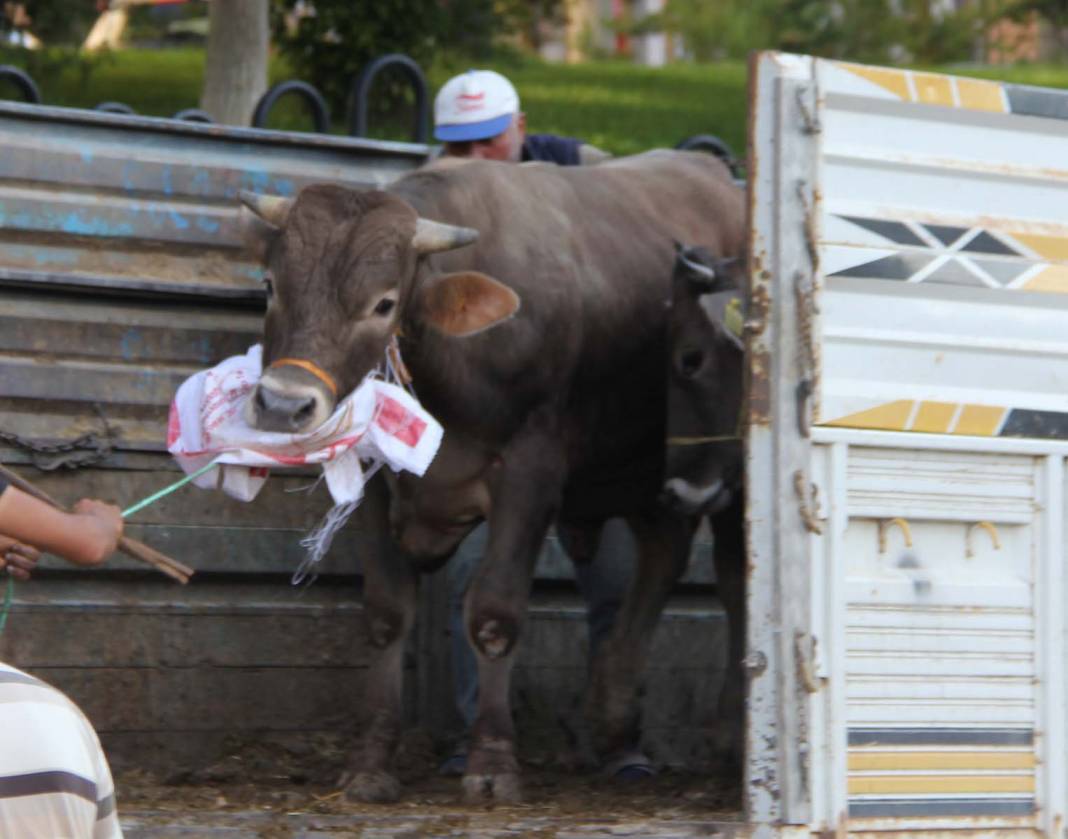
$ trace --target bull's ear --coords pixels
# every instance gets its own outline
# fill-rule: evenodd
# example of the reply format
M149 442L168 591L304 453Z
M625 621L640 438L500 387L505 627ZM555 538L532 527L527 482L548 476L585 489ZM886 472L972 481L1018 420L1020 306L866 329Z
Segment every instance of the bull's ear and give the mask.
M422 284L419 289L417 308L419 319L445 335L459 337L476 334L513 317L520 307L520 298L511 288L480 272L466 271L440 275Z

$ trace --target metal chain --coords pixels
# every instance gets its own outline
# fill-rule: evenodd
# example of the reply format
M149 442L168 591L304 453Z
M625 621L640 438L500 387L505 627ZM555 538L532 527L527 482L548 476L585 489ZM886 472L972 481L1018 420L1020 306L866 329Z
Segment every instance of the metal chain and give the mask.
M114 442L119 436L117 430L109 424L98 404L93 406L104 427L104 432L89 432L67 442L52 444L40 443L11 432L0 429L0 441L30 454L33 465L41 471L53 471L61 468L70 469L84 468L99 463L111 455Z

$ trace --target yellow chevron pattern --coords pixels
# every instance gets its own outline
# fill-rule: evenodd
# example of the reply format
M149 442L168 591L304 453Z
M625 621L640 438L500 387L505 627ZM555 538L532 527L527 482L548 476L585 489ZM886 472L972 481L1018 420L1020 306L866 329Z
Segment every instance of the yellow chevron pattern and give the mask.
M1048 265L1021 286L1028 291L1056 293L1068 293L1068 265Z
M996 436L1009 410L1003 407L971 404L960 404L931 401L897 400L862 411L819 423L826 426L897 431L906 431L977 436Z
M877 85L904 101L1001 113L1006 113L1009 109L1001 84L989 81L961 78L911 71L851 64L839 62L838 66Z

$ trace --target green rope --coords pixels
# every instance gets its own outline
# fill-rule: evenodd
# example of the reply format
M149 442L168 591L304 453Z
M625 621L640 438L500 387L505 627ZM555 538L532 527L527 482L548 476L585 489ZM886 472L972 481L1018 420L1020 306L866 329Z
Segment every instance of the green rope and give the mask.
M213 461L195 472L139 501L122 512L122 517L125 518L181 488L198 477L202 475L217 465L218 461Z
M3 605L0 608L0 634L3 633L12 604L13 600L14 579L9 572Z

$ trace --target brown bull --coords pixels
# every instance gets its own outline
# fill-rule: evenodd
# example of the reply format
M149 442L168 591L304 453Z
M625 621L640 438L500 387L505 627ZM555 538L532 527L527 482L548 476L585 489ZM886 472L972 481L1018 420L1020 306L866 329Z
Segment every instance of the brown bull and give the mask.
M552 521L575 532L594 532L607 517L625 516L640 545L638 570L612 634L593 664L588 702L597 750L607 756L633 742L639 723L638 681L651 636L670 588L684 567L690 534L689 520L656 504L663 468L667 307L675 239L703 244L721 254L741 254L744 222L743 198L720 161L699 153L656 152L584 169L478 162L421 169L382 191L361 192L330 185L310 186L291 201L245 195L246 204L276 228L267 249L268 281L274 290L265 321L263 378L250 403L251 420L264 429L312 429L378 364L391 337L397 334L419 398L446 428L443 447L424 478L391 478L391 528L408 561L365 556L365 609L371 644L379 651L368 678L365 727L352 759L348 795L365 800L392 800L401 791L389 768L400 726L403 647L414 620L418 571L436 569L480 520L489 522L488 549L467 590L464 622L479 665L479 705L463 784L468 797L518 798L520 788L508 689L538 549Z

